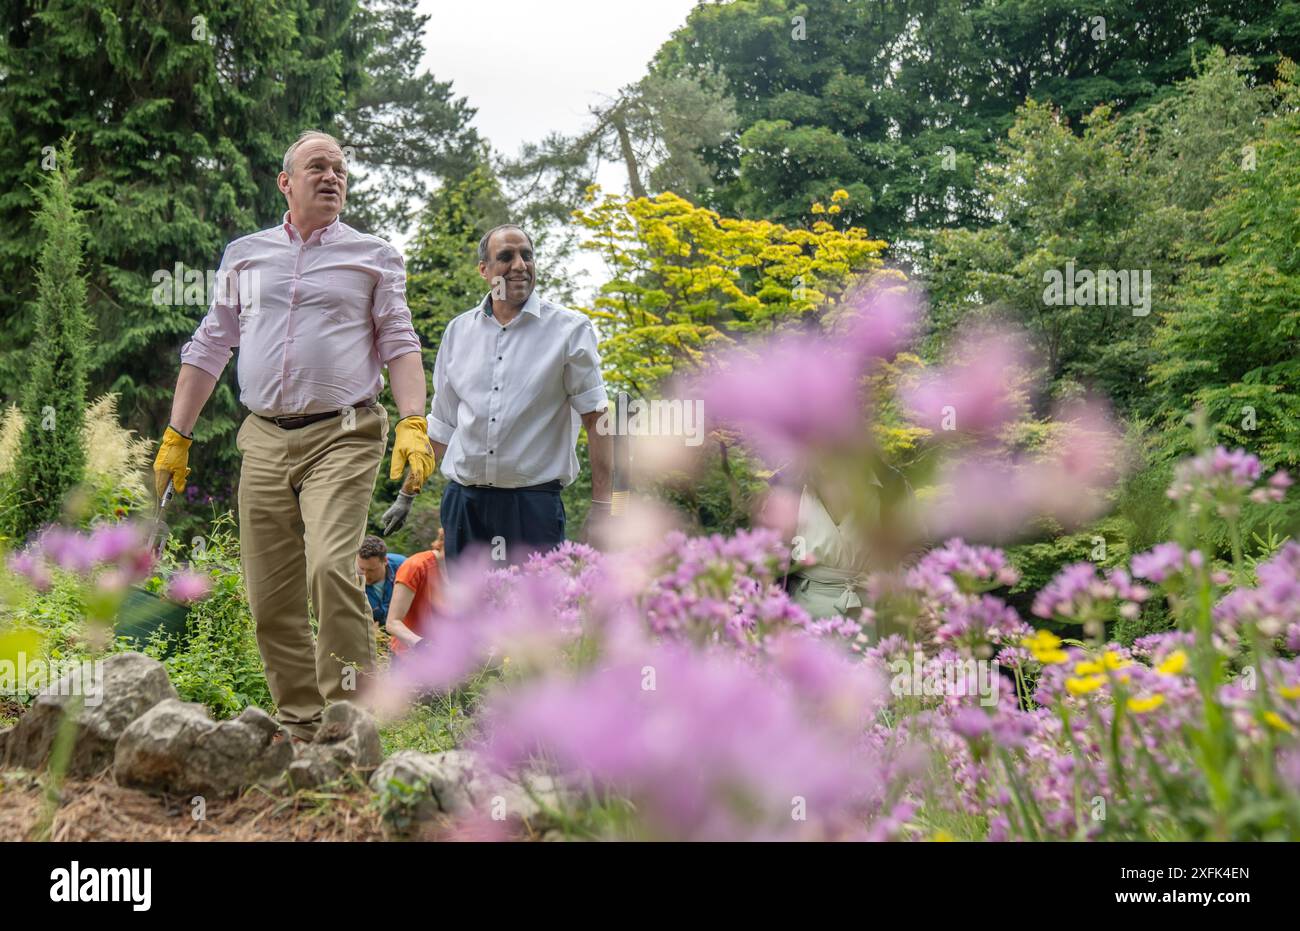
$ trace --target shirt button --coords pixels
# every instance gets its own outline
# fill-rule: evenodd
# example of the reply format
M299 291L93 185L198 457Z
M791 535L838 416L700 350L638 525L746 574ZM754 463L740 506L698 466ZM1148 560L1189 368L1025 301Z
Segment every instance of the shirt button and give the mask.
M493 418L490 418L490 422L495 422L495 417L491 417Z
M503 356L498 356L498 360L502 360L503 358Z
M489 454L494 454L494 450L489 450Z

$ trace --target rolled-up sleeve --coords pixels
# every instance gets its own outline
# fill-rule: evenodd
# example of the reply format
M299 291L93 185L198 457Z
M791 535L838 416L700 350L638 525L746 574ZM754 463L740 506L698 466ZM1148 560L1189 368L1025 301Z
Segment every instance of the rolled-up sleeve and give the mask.
M564 382L571 406L580 415L605 409L608 405L607 393L603 381L595 331L590 320L584 320L570 335L564 375Z
M453 324L449 323L444 333L436 355L433 376L433 398L427 424L429 439L445 446L449 445L456 425L459 400L451 386L447 371L447 361L450 357L451 351L450 346L453 339Z
M219 379L232 354L232 349L239 346L240 336L239 318L240 302L238 274L230 248L226 248L216 278L217 285L209 309L190 340L181 348L180 357L182 363L192 365Z
M381 251L379 259L380 279L376 282L372 303L372 314L377 351L381 361L385 366L401 356L421 350L419 339L414 330L405 292L406 276L403 257L396 249L387 248Z

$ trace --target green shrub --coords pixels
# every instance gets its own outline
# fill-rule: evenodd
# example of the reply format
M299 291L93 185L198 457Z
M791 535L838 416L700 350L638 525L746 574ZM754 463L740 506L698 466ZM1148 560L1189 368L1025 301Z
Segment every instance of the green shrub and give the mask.
M213 521L209 535L190 547L189 559L193 569L209 573L213 587L211 595L190 608L185 637L178 643L167 643L157 637L144 651L162 660L182 700L203 703L216 719L236 716L251 704L273 714L275 707L266 682L240 566L234 515L228 512ZM163 566L174 567L181 546L174 538L169 544ZM155 579L150 588L162 588L162 579ZM168 645L174 650L165 656Z

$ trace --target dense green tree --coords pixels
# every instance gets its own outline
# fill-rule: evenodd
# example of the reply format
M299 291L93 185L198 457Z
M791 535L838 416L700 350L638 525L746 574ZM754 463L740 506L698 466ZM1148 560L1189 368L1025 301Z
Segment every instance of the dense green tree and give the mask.
M477 247L484 232L507 220L506 202L499 183L485 158L462 178L449 180L432 195L420 215L415 237L407 249L408 299L414 325L422 342L426 372L431 372L445 327L455 317L482 299L488 288L477 270Z
M1073 132L1058 110L1033 102L1021 109L995 164L982 174L978 190L997 220L986 227L936 230L926 235L922 263L932 303L934 353L956 327L982 316L997 316L1029 329L1044 357L1048 375L1062 392L1083 384L1103 391L1126 413L1150 414L1159 402L1148 381L1157 321L1174 312L1174 293L1191 268L1207 227L1206 210L1235 183L1244 146L1256 132L1270 103L1271 92L1250 83L1247 61L1215 52L1200 62L1197 76L1182 83L1161 102L1122 120L1103 106L1085 118L1081 134ZM1141 284L1149 274L1150 290L1142 307L1131 293L1126 304L1093 302L1078 293L1087 277L1113 271L1138 272ZM1049 300L1050 275L1076 270L1070 300Z
M347 217L361 228L384 232L408 214L414 186L436 172L459 170L477 139L467 124L473 113L446 86L419 70L422 26L415 0L211 0L183 6L150 0L70 0L59 4L20 0L0 6L0 144L11 156L0 162L0 313L6 337L0 349L0 397L17 394L35 322L28 308L37 239L31 234L32 185L56 140L75 133L80 181L74 197L87 209L91 390L119 392L127 423L145 435L157 436L168 415L180 349L208 308L205 288L169 288L178 265L201 275L216 266L226 242L279 221L285 206L275 184L284 149L305 128L323 128L338 134L361 168ZM223 498L233 491L236 460L233 439L240 417L234 368L230 366L196 427L196 490Z
M698 199L726 214L794 222L808 203L842 187L851 193L854 213L848 219L895 243L912 227L971 226L993 219L978 191L977 169L991 159L1027 98L1054 105L1076 129L1098 103L1126 112L1154 101L1192 73L1194 57L1215 45L1247 57L1260 76L1271 77L1279 56L1300 52L1300 8L1286 0L1209 0L1195 5L1128 0L1036 0L899 0L875 3L844 3L839 0L740 0L724 4L700 4L655 58L657 72L712 70L724 77L740 117L739 135L708 152L716 182Z
M73 144L67 139L54 154L54 163L33 193L38 206L34 221L40 236L40 251L35 276L36 296L34 310L37 337L28 354L22 394L25 426L12 478L6 478L8 500L2 512L7 535L18 541L60 517L66 494L83 480L86 458L82 438L86 397L88 332L86 309L86 283L82 270L86 229L71 196L77 172L72 163Z
M1300 257L1295 246L1300 229L1300 156L1295 143L1300 130L1300 95L1295 66L1285 62L1279 87L1283 100L1278 114L1246 148L1233 190L1207 211L1208 239L1190 254L1196 260L1174 298L1175 310L1163 318L1155 343L1157 360L1151 371L1160 402L1159 423L1164 429L1164 454L1176 455L1187 451L1192 437L1184 425L1186 415L1199 404L1222 442L1249 448L1269 464L1294 469L1300 464L1300 352Z

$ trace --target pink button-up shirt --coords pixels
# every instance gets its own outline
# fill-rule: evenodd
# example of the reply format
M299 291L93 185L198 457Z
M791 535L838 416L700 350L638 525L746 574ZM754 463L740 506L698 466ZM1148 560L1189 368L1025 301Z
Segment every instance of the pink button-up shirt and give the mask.
M401 356L421 349L405 299L405 273L402 255L383 239L358 232L337 219L303 241L285 213L283 224L233 241L224 252L211 307L181 354L181 360L219 378L235 347L239 347L237 367L241 402L252 412L268 416L317 413L353 406L380 393L384 384L381 368Z

